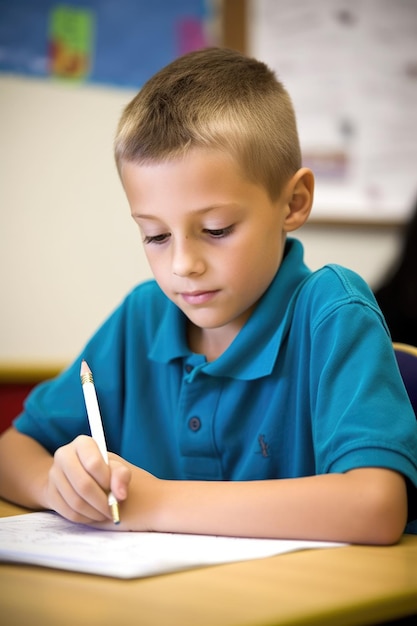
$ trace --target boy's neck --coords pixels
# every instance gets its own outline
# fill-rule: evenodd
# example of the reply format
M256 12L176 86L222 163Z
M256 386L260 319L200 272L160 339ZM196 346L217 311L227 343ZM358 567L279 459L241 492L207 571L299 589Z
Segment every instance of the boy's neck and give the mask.
M189 322L187 332L188 344L191 351L197 354L203 354L209 362L213 361L223 354L233 341L241 328L232 328L202 329Z

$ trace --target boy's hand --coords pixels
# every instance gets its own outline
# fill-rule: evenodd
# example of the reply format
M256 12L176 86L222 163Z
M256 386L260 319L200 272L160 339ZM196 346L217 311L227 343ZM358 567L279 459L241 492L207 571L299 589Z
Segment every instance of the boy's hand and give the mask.
M50 469L46 486L46 499L48 507L56 511L64 517L74 522L89 524L111 520L111 513L108 503L108 494L111 489L118 501L123 501L127 496L128 488L131 477L130 465L116 455L109 455L109 465L106 464L94 440L90 437L81 435L70 443L58 449L55 453L53 463Z
M112 468L111 483L111 489L119 502L120 524L115 525L108 515L104 521L93 522L94 526L108 530L133 531L158 531L158 520L166 502L169 488L175 481L161 480L145 470L129 463L114 454L109 453L110 464ZM123 470L128 470L129 481L126 481L126 474Z

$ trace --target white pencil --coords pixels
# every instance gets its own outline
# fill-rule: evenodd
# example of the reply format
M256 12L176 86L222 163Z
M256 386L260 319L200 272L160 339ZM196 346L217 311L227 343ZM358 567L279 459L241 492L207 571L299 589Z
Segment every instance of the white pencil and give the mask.
M108 464L108 455L100 412L92 373L87 363L84 359L81 364L81 369L80 374L82 387L86 406L88 419L92 437L97 444L105 462ZM117 500L111 490L108 496L108 503L111 511L114 524L119 524L120 520Z

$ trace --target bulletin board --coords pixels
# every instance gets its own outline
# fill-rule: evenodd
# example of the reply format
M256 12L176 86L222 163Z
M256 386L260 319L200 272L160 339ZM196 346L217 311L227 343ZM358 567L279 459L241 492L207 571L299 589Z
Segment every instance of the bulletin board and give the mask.
M211 38L210 27L212 20L211 3L201 0L77 0L0 0L0 71L79 82L90 82L126 88L138 88L157 71L181 54L204 47L209 43Z
M247 0L245 4L247 28L246 52L268 63L290 92L296 112L303 155L304 165L312 167L316 175L315 207L310 221L382 224L399 224L407 220L417 200L417 2L413 0L267 0Z

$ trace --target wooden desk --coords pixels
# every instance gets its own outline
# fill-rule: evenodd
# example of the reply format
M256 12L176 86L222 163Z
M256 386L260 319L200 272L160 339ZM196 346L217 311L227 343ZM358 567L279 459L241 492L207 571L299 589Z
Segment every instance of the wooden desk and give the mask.
M249 626L296 625L345 626L353 624L373 624L411 614L417 613L417 536L408 535L396 546L383 548L355 546L340 548L299 552L255 561L204 568L144 579L120 580L21 565L0 564L0 623L4 626L18 626L28 624L48 626ZM26 511L0 500L0 517Z

